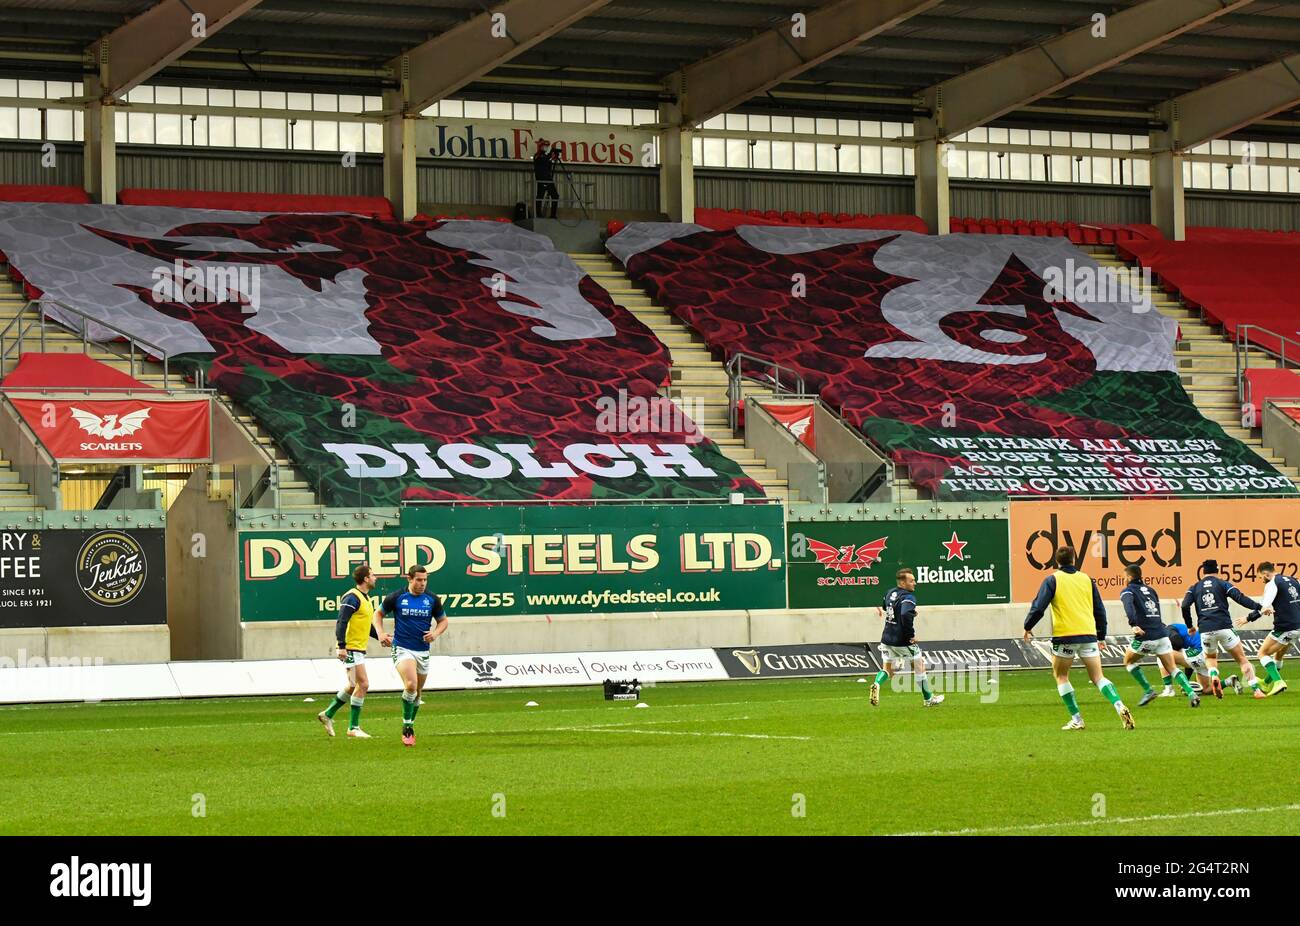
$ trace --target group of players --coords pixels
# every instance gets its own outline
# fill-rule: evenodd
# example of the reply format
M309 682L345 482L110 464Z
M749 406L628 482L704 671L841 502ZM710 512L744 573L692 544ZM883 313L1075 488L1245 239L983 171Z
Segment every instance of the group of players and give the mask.
M385 647L392 646L392 658L402 682L402 743L407 746L415 746L415 723L429 669L431 644L447 630L449 622L439 598L427 592L428 575L425 567L416 564L408 570L406 589L395 591L384 598L377 610L373 608L370 596L378 581L371 568L364 564L355 569L353 576L355 587L344 594L340 600L335 632L338 658L346 667L347 683L317 717L329 736L335 736L333 718L345 703L350 705L348 738L371 738L361 729L360 720L369 683L365 660L369 639L375 638ZM394 628L391 634L385 631L384 620L388 614L394 617Z
M1134 635L1123 665L1143 691L1138 707L1181 690L1191 707L1198 707L1202 691L1222 699L1225 684L1240 694L1248 688L1255 700L1277 695L1288 689L1280 673L1284 653L1300 636L1300 580L1280 573L1270 561L1259 564L1258 573L1264 584L1260 602L1253 600L1220 575L1216 560L1206 560L1181 602L1183 622L1164 625L1158 593L1143 581L1141 566L1127 566L1128 583L1120 597ZM402 682L402 743L415 746L415 723L429 669L431 644L447 630L449 622L438 596L427 593L428 571L417 564L408 570L406 588L389 594L375 610L370 597L378 581L368 564L354 570L354 587L341 597L336 627L337 657L347 669L347 683L317 717L329 736L335 736L333 717L346 704L351 707L347 737L369 738L359 724L369 683L364 658L371 637L392 648L392 658ZM1081 660L1091 681L1116 711L1125 729L1134 728L1133 715L1103 671L1099 644L1107 635L1107 614L1095 581L1077 568L1075 550L1063 546L1055 552L1056 571L1045 578L1024 622L1024 641L1033 640L1033 629L1051 606L1052 667L1059 695L1071 717L1064 730L1084 729L1085 725L1068 675L1076 660ZM882 686L901 664L911 662L926 707L942 703L945 697L930 690L923 653L916 641L916 580L913 571L905 567L896 573L896 584L876 612L885 621L880 648L884 664L870 687L870 704L878 705ZM1234 623L1239 626L1270 615L1274 625L1258 652L1267 687L1261 682L1244 650L1227 606L1230 599L1250 611ZM1140 662L1147 654L1157 657L1164 686L1158 693L1146 679ZM1221 652L1234 658L1240 673L1221 680L1217 662ZM386 632L383 620L393 615L393 633Z
M1222 699L1225 683L1239 694L1248 689L1255 700L1277 695L1288 690L1280 672L1285 651L1300 637L1300 580L1280 573L1272 562L1259 563L1258 573L1264 584L1260 602L1252 599L1222 577L1216 560L1207 560L1200 566L1197 579L1186 591L1181 604L1183 622L1164 625L1158 593L1143 581L1140 565L1126 567L1129 582L1120 595L1134 637L1123 664L1143 691L1139 708L1159 697L1175 697L1179 688L1192 708L1199 707L1202 691ZM1091 681L1114 708L1126 730L1135 728L1132 713L1102 671L1100 643L1107 635L1107 616L1096 582L1077 568L1075 551L1067 546L1055 551L1056 572L1045 578L1024 622L1024 641L1033 640L1033 629L1051 606L1052 666L1058 693L1071 718L1063 730L1078 730L1086 727L1068 675L1076 659L1082 662ZM882 685L901 663L911 662L926 706L942 703L944 696L933 694L928 683L924 659L915 637L916 578L906 567L896 573L897 586L887 594L877 614L885 620L881 646L885 667L874 677L869 702L877 706ZM1260 681L1234 628L1270 615L1274 625L1259 651L1259 663L1269 687ZM1163 689L1158 693L1146 679L1140 661L1154 654L1162 670ZM1220 652L1232 656L1241 672L1221 680L1218 665ZM1228 608L1229 599L1250 611L1234 622ZM1194 673L1199 681L1193 683L1188 676Z

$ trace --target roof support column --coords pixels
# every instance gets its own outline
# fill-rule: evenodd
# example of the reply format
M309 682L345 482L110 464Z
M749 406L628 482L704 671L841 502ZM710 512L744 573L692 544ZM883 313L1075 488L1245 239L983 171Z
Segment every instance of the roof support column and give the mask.
M111 95L103 92L103 82L99 76L88 76L85 81L86 94L91 98L84 113L84 129L83 186L94 202L115 205L117 190L115 113L117 108Z
M1179 106L1171 102L1161 105L1159 117L1165 128L1150 132L1150 147L1153 152L1150 163L1151 196L1150 203L1151 224L1155 225L1167 240L1185 240L1186 230L1183 159L1175 149L1178 128Z
M394 214L400 221L412 221L418 210L417 134L418 118L409 111L410 77L409 60L403 56L395 64L400 85L397 89L383 91L383 107L386 114L383 126L383 162L384 194L393 206Z
M949 233L951 212L948 167L948 153L952 148L939 136L940 114L937 110L939 103L939 92L933 88L927 92L926 103L930 115L914 117L914 135L917 140L914 151L915 179L915 214L925 222L929 233L943 235Z
M681 112L678 106L670 103L662 103L659 112L659 121L662 126L658 134L660 163L659 182L660 211L666 214L670 221L690 223L694 221L695 203L695 187L693 171L693 147L694 133L680 123Z

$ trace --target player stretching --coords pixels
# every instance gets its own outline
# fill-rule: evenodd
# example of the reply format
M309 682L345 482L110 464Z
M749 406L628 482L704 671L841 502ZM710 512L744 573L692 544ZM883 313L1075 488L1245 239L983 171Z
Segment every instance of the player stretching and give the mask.
M1253 698L1261 699L1267 696L1262 690L1238 637L1232 628L1233 623L1228 607L1228 599L1232 600L1252 611L1262 607L1230 583L1219 577L1217 560L1205 560L1200 569L1202 577L1187 589L1181 604L1183 621L1192 627L1192 609L1194 605L1197 616L1193 630L1199 631L1205 656L1208 660L1210 687L1216 698L1223 698L1223 688L1218 669L1218 653L1220 649L1231 654L1239 665L1242 675L1253 691Z
M388 639L393 645L392 658L403 683L402 706L403 715L402 742L407 746L415 746L414 726L420 698L429 669L430 644L445 632L449 624L439 597L426 593L428 577L426 568L416 564L408 570L408 590L387 595L374 617L374 624L382 640ZM383 621L386 614L394 615L394 633L390 637L384 633Z
M1072 548L1064 546L1057 550L1055 558L1058 570L1044 580L1025 620L1024 641L1033 640L1032 629L1043 616L1048 606L1052 607L1052 638L1053 670L1059 694L1072 718L1062 730L1077 730L1085 727L1068 674L1076 658L1083 662L1091 681L1116 710L1125 729L1134 729L1132 714L1122 701L1114 685L1105 678L1102 669L1098 641L1106 634L1106 612L1095 582L1075 566L1076 556Z
M360 717L368 687L368 678L365 666L365 656L369 638L375 635L371 629L372 607L369 595L375 585L376 580L369 566L362 564L355 569L353 575L355 587L343 595L340 601L336 626L337 656L346 666L348 684L336 694L328 707L317 716L329 736L335 736L333 717L344 703L350 702L350 716L347 736L355 738L371 738L360 728Z
M1273 627L1261 646L1259 652L1259 662L1271 684L1268 697L1287 691L1287 684L1282 678L1280 670L1280 658L1293 643L1300 638L1300 581L1293 577L1277 573L1274 563L1265 562L1258 565L1259 576L1266 584L1262 600L1262 609L1256 610L1248 617L1238 621L1238 626L1257 619L1271 610L1273 614Z
M1155 655L1163 671L1163 679L1166 690L1173 681L1184 691L1192 708L1199 707L1200 699L1181 669L1177 667L1169 635L1162 621L1159 599L1153 589L1142 581L1142 571L1140 565L1129 565L1125 571L1130 581L1120 596L1130 625L1134 628L1134 639L1124 658L1125 667L1143 689L1144 693L1137 706L1145 706L1159 696L1144 676L1141 661L1144 655Z
M915 679L921 689L924 707L943 703L945 696L932 694L928 681L921 649L916 643L914 625L917 609L914 593L917 582L911 569L903 568L896 573L897 586L886 595L883 608L877 608L877 613L885 618L881 649L884 668L877 673L870 689L870 704L878 705L882 682L891 677L896 666L910 661L914 667Z

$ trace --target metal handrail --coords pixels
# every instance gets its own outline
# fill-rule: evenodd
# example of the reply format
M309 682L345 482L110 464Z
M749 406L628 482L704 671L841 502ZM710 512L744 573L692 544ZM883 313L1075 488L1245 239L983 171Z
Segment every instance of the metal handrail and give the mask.
M89 352L88 323L98 325L125 339L130 347L126 358L130 364L130 375L136 376L136 347L140 348L142 353L161 359L163 367L163 387L168 389L170 374L168 352L160 346L137 336L105 320L46 296L37 299L28 300L22 311L15 316L0 334L0 364L9 359L10 351L10 331L17 323L17 332L13 336L17 352L20 356L29 325L34 323L29 314L29 310L36 306L41 349L44 353L47 318L61 327L80 335L84 354ZM50 305L81 319L80 332L76 331L56 317L51 318L49 310ZM119 353L112 342L94 342L107 351Z
M742 352L734 352L726 361L724 367L727 377L728 420L730 428L734 432L737 426L737 406L742 394L742 382L744 378L743 361L749 361L763 367L770 368L773 372L772 380L775 388L774 397L813 397L807 395L805 380L798 371L771 360ZM797 391L790 392L784 388L780 375L782 371L790 373L798 384Z
M20 427L33 442L39 451L43 455L50 466L55 467L56 471L55 481L57 482L57 459L18 410L12 403L7 394L0 392L0 401L16 419Z
M1300 341L1256 324L1244 324L1237 327L1234 352L1238 394L1238 401L1244 405L1249 402L1253 407L1252 387L1249 379L1244 376L1247 366L1246 355L1250 348L1250 329L1258 332L1278 339L1281 346L1279 354L1282 369L1286 368L1286 347L1288 343L1294 346L1293 357L1300 357ZM1257 343L1257 349L1270 354L1275 352Z
M258 441L257 436L247 424L239 420L237 410L227 405L214 395L215 404L221 405L229 418L244 435L247 440L261 457L267 470L257 479L246 500L247 504L242 504L238 498L232 495L232 504L237 507L253 508L266 492L273 488L277 490L281 482L280 467L271 453ZM319 494L319 486L314 490Z

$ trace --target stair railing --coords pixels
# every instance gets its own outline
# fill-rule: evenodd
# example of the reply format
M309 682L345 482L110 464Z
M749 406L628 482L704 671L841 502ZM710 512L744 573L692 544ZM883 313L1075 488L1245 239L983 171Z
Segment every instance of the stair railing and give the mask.
M91 342L88 337L88 325L98 325L126 341L127 352L124 356L113 341L93 342L97 346L117 355L128 362L131 376L135 378L138 363L141 367L148 357L158 358L163 367L163 389L169 388L170 371L168 352L158 345L139 337L112 323L44 296L39 299L28 301L22 312L17 313L0 333L0 367L12 358L16 363L29 339L45 353L47 324L53 324L80 336L82 353L89 353ZM65 313L80 320L79 332L57 315ZM57 314L51 315L50 306L57 307ZM137 362L137 348L141 358Z
M1280 357L1280 368L1287 369L1287 344L1292 346L1292 364L1300 365L1300 346L1300 341L1255 324L1244 324L1237 327L1234 352L1238 399L1243 409L1249 404L1253 407L1252 387L1249 378L1245 375L1248 365L1248 353L1251 346L1251 331L1277 339L1281 348L1275 352L1256 341L1255 347L1265 353L1276 354Z
M774 390L774 397L803 397L807 395L805 379L795 370L770 360L741 352L735 352L726 360L728 415L729 425L732 431L736 430L738 423L738 405L743 394L744 365L746 361L770 371ZM786 389L780 377L783 370L798 387L792 391Z

